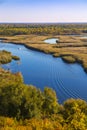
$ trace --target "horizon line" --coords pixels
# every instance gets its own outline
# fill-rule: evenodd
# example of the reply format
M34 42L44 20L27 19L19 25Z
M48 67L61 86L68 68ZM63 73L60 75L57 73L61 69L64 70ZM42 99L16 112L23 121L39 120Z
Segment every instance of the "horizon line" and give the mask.
M67 23L65 24L74 23L87 23L87 22L0 22L0 24L23 24L21 23L26 24L46 24L44 23L52 24L50 23L59 24Z

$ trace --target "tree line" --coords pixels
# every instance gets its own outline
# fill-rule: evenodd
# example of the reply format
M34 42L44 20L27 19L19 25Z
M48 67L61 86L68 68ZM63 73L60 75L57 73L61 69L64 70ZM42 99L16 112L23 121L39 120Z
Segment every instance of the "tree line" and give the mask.
M26 35L30 34L45 35L51 34L54 35L65 35L69 34L69 35L73 34L72 35L84 33L87 33L87 24L0 24L0 35L9 35L7 36L11 35L9 36L16 35Z

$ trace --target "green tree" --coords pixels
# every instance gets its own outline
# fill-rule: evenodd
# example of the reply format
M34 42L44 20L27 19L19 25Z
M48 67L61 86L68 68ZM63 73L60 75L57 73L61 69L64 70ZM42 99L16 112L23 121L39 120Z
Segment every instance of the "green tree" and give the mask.
M51 89L46 87L45 89L44 87L44 93L43 91L44 97L43 107L42 105L43 110L46 115L49 114L47 115L51 114L54 114L58 112L58 105L59 107L57 97L55 91L54 91Z

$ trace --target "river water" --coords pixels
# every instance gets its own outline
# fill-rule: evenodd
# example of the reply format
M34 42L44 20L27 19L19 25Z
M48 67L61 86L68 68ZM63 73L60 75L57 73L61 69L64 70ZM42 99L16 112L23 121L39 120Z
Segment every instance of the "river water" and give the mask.
M19 56L21 60L19 61L12 61L12 62L2 66L5 69L9 69L13 72L18 72L19 70L22 74L24 79L24 83L29 84L31 84L43 90L45 86L51 87L52 88L56 91L59 102L62 103L67 99L70 98L80 98L86 100L87 100L87 74L86 74L80 64L68 64L64 62L63 62L61 58L55 58L48 54L43 54L45 53L35 51L28 49L22 45L17 45L9 43L9 44L0 42L0 50L6 50L12 52L13 55L15 55Z

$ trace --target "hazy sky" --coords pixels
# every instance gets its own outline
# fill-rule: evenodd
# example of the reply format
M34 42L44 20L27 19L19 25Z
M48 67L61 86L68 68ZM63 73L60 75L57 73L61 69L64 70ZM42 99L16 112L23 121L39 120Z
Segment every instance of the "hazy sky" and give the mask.
M0 22L87 22L87 0L0 0Z

